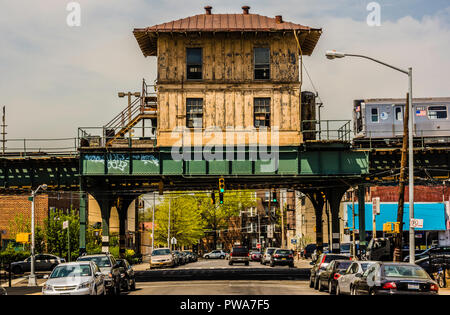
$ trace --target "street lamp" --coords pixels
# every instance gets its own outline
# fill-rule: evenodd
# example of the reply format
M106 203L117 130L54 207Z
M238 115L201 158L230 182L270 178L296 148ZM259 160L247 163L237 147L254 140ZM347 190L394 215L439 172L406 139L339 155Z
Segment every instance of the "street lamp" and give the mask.
M47 185L46 184L42 184L34 191L32 191L31 199L32 203L31 214L31 231L32 235L31 246L31 267L29 279L28 286L37 286L35 271L35 197L39 189L45 190L47 189Z
M375 62L408 75L409 93L409 111L410 115L409 120L409 127L408 140L409 148L408 152L409 164L409 217L410 221L409 234L409 257L410 263L415 263L415 236L414 229L411 225L411 221L414 217L414 170L413 147L413 117L414 117L412 109L413 108L412 85L412 68L410 67L406 70L393 66L373 58L367 56L355 54L349 54L332 50L328 50L330 51L326 51L326 57L331 60L338 58L349 57L357 57L367 59Z

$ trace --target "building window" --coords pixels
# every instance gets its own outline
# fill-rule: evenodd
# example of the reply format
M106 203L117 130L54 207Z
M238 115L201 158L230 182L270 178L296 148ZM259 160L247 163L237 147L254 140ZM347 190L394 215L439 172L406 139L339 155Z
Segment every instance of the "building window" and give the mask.
M186 126L189 128L202 128L203 126L203 99L199 98L188 98L186 101Z
M254 79L257 80L269 80L270 78L270 49L268 48L254 48Z
M187 79L190 80L201 80L202 78L202 48L187 48L186 52L187 74Z
M263 127L270 127L270 112L271 114L270 105L270 98L255 98L254 101L254 125L256 128Z
M447 107L445 106L431 106L429 107L428 108L428 115L429 119L447 119Z
M378 112L378 108L372 108L371 111L371 121L375 123L379 122Z

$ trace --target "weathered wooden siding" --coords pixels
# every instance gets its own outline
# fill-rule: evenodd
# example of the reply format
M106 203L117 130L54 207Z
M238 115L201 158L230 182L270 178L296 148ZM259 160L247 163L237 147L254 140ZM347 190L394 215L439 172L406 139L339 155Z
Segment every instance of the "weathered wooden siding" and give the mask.
M250 130L254 125L254 97L269 97L271 101L271 130L280 129L279 145L297 145L301 143L300 124L300 95L299 66L296 42L292 34L273 34L269 37L265 35L231 34L203 35L197 34L187 36L162 34L158 40L158 146L169 146L180 143L178 137L172 137L172 131L177 128L186 126L186 98L203 98L203 130L215 127L224 130L228 127L238 128ZM253 47L270 47L271 55L270 80L254 81L253 56ZM203 80L186 81L186 47L203 47ZM233 144L248 144L254 141L246 135L240 138L237 133ZM266 141L259 138L257 141ZM271 143L272 139L266 140ZM190 140L185 139L183 143Z
M212 81L217 83L230 82L253 82L253 47L270 47L271 55L271 82L299 82L299 58L296 43L293 34L287 32L285 35L275 34L269 37L265 35L254 35L246 34L241 36L236 34L196 35L189 34L189 37L178 35L161 34L158 40L158 83L173 83L186 82L186 47L199 47L203 48L203 81Z

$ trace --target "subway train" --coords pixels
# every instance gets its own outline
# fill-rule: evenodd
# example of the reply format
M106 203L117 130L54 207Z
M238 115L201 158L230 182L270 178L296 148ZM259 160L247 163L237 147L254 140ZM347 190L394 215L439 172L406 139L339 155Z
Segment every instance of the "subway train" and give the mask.
M406 99L368 99L366 100L355 100L353 109L354 137L354 146L401 145L403 134L403 122ZM417 98L413 99L413 106L412 115L414 127L414 142L418 145L445 145L450 144L450 122L449 117L450 101L450 97L441 98Z

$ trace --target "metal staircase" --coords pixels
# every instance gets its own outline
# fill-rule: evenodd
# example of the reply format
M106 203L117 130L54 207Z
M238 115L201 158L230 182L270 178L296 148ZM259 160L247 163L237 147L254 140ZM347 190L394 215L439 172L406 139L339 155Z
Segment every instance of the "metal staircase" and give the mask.
M110 121L110 122L103 126L104 133L104 137L106 140L106 146L111 146L117 139L124 139L125 135L130 132L137 123L144 119L157 119L157 105L156 86L146 84L145 78L143 79L142 88L142 92L140 96L135 98L130 104Z

